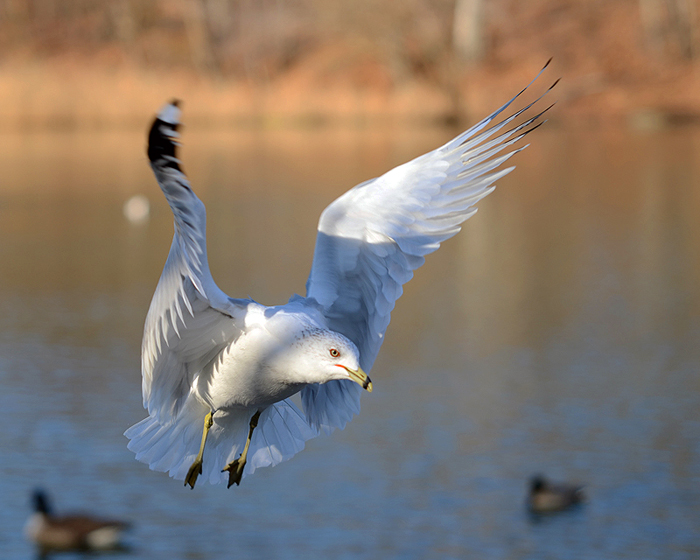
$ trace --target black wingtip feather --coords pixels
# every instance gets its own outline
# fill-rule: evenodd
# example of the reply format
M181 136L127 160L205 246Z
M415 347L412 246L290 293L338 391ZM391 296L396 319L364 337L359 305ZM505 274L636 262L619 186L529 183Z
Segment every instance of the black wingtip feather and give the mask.
M493 121L498 115L504 111L532 85L536 81L549 65L553 59L551 56L550 58L529 84L528 84L521 90L509 101L483 121ZM538 100L553 88L559 81L559 79L554 83ZM533 105L536 101L526 107L526 109ZM523 112L525 110L520 110L518 114Z
M174 136L180 125L179 123L172 123L166 122L157 117L154 120L149 132L147 154L150 161L154 164L165 167L170 167L177 170L181 170L177 159L176 150L177 145L174 140ZM180 107L180 101L174 98L170 103L176 107Z

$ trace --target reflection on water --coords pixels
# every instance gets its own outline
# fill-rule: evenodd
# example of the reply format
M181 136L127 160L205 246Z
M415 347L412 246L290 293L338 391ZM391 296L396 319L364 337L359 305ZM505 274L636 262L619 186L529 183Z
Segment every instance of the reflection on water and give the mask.
M0 235L0 411L0 547L10 559L32 557L21 535L32 487L47 486L60 509L92 509L135 522L133 558L156 559L234 556L241 558L688 558L700 555L700 374L700 297L700 220L700 130L684 129L656 135L567 131L544 127L516 162L519 168L480 204L480 212L416 274L399 302L372 376L376 391L363 397L363 412L342 432L309 442L305 451L277 468L260 470L239 488L201 486L192 491L135 461L121 433L142 416L138 351L143 320L171 240L171 217L145 162L143 135L136 133L0 135ZM209 209L210 261L215 279L226 292L275 304L302 290L311 261L316 221L325 204L349 187L448 139L448 131L397 129L348 131L212 132L186 131L183 164ZM590 502L574 512L532 523L523 505L528 477L536 472L586 483ZM120 210L124 200L139 192L151 198L152 220L142 225L127 224Z

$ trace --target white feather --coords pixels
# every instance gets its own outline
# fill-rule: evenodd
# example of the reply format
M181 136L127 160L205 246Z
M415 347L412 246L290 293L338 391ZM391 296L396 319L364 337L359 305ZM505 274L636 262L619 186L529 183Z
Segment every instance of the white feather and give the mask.
M180 116L181 112L178 106L173 103L169 103L164 106L158 114L157 118L160 120L169 124L178 124L180 121Z

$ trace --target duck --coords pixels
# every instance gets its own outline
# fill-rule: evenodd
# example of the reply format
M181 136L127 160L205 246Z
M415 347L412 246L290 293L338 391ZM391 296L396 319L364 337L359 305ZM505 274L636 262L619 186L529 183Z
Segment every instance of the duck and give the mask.
M542 475L538 474L531 478L529 484L529 493L527 499L527 505L530 512L538 514L554 513L565 510L584 501L585 497L583 486L564 483L553 483L549 481Z
M98 517L87 514L70 514L58 516L53 513L52 504L46 492L42 489L36 489L32 495L32 500L34 511L25 525L25 536L43 552L50 551L96 551L113 550L122 548L121 541L123 532L131 526L128 522Z

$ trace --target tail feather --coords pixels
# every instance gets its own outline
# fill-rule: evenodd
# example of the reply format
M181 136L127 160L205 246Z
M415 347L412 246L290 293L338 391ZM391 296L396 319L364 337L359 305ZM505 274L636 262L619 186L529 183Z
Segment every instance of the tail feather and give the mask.
M244 474L253 474L256 468L273 466L289 459L304 448L306 441L319 435L319 430L310 427L302 412L288 399L274 404L266 409L261 416L257 429L253 435L248 461Z
M175 479L184 480L187 473L199 450L204 419L209 410L191 393L174 422L160 424L152 415L125 431L125 436L130 439L128 448L136 453L136 459L149 465L150 470L166 472ZM261 415L251 441L247 463L243 476L253 474L256 468L275 465L289 459L303 449L306 441L319 434L317 429L310 427L302 412L291 401L281 401L265 409ZM204 453L201 479L214 485L228 481L228 474L221 471L225 466L240 456L246 440L253 410L242 409L227 412L219 411L214 416Z
M125 436L131 440L127 447L136 453L136 459L149 465L152 470L163 472L170 472L170 476L175 476L181 464L189 458L191 463L197 454L201 437L204 418L208 411L207 407L200 402L191 394L186 401L176 420L167 424L160 424L155 417L150 416L130 428L125 432Z

